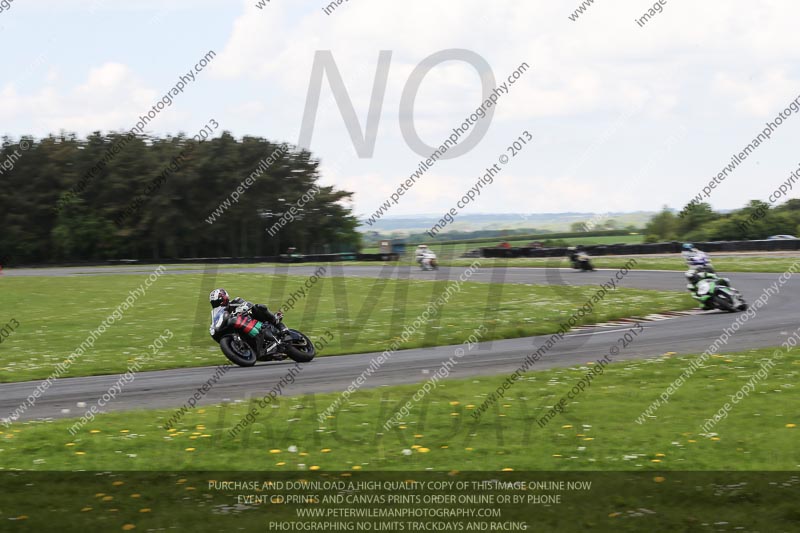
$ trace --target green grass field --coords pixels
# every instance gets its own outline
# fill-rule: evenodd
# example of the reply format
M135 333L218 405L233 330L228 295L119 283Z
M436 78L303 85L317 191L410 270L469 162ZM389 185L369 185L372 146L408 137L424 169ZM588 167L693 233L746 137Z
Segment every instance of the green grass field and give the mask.
M708 434L700 426L734 395L774 352L764 349L713 356L643 425L634 421L687 367L691 358L670 356L610 364L583 393L567 404L566 411L542 427L536 422L591 368L584 366L528 373L476 422L470 414L501 384L505 376L446 381L430 392L395 429L383 430L383 425L418 389L420 384L361 390L320 426L316 416L337 398L338 393L279 399L274 408L267 407L250 428L233 438L227 433L251 407L247 402L192 410L171 430L162 429L173 410L122 412L101 415L72 438L67 430L74 420L15 423L0 434L0 459L5 469L48 470L234 470L309 471L374 470L413 471L434 470L645 471L797 470L800 460L798 437L800 391L795 385L800 367L800 352L785 353L765 378ZM597 357L587 354L587 362Z
M96 340L94 346L72 364L64 377L126 372L129 365L139 360L142 370L150 370L215 365L228 361L208 335L210 312L206 297L212 285L225 287L230 293L277 308L302 287L306 277L233 274L221 270L215 280L204 280L203 274L164 275ZM145 278L145 274L56 277L4 277L0 281L6 300L25 304L7 310L3 323L15 319L21 325L0 344L0 381L8 382L47 378L57 364L66 359ZM399 335L406 323L412 323L451 282L380 280L361 278L323 278L286 314L285 322L318 340L334 335L321 355L382 351ZM561 323L596 291L596 287L539 286L508 284L465 283L427 326L401 348L454 344L462 343L465 333L483 324L489 329L486 340L518 337L555 332ZM686 294L620 289L609 294L585 320L598 322L633 315L693 307L693 302ZM155 355L148 347L168 328L175 336Z

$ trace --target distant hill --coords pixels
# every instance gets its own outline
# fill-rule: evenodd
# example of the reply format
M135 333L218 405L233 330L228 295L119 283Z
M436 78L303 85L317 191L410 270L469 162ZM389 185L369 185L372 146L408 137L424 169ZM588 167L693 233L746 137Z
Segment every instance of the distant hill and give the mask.
M469 232L487 230L511 230L526 229L533 233L537 231L553 231L557 232L570 231L571 224L578 222L586 222L601 226L605 221L613 219L619 229L629 226L643 227L655 213L651 211L639 211L623 213L591 213L579 212L527 214L521 213L499 214L459 214L454 223L447 226L446 231L438 235L443 238L450 232ZM422 215L390 216L381 219L370 226L363 221L358 230L363 233L396 234L400 235L425 232L439 221L441 215L420 214Z

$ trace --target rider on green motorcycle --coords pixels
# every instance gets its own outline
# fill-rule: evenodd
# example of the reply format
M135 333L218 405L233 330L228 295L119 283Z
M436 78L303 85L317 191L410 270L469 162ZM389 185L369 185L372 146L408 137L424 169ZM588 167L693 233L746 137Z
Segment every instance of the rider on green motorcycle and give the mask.
M685 274L688 281L687 288L695 299L701 304L704 310L714 309L712 301L713 294L709 289L709 282L715 282L722 286L730 287L730 283L728 279L717 276L715 273L707 271L703 269L690 269Z

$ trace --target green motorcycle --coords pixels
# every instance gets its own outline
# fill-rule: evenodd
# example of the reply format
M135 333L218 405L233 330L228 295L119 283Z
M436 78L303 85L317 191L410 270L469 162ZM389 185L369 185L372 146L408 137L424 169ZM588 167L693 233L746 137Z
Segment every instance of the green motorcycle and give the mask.
M748 306L744 299L741 296L738 290L724 283L720 283L720 278L716 277L708 278L708 277L697 282L693 297L703 304L705 309L717 309L730 312L745 311Z

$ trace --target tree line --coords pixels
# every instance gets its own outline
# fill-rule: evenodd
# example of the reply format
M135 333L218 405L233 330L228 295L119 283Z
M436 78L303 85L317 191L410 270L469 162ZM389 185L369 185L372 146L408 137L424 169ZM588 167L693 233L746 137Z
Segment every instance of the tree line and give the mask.
M307 151L255 137L234 138L229 132L203 142L182 135L162 137L96 132L83 139L73 134L52 135L41 139L24 138L15 142L6 137L0 152L2 193L0 199L0 255L6 264L115 259L161 260L166 258L239 257L277 255L294 246L301 253L355 252L360 246L357 220L348 205L353 193L319 185L319 161ZM295 206L293 220L272 237L265 230ZM317 190L312 199L297 209L296 202L310 190Z
M689 204L677 215L666 206L652 218L645 228L646 242L656 242L677 240L690 241L711 241L754 240L765 239L773 235L789 235L798 236L800 232L800 199L792 199L780 205L775 206L759 200L752 200L743 208L727 212L715 212L708 203Z

